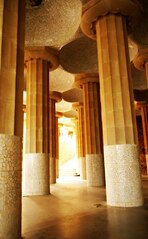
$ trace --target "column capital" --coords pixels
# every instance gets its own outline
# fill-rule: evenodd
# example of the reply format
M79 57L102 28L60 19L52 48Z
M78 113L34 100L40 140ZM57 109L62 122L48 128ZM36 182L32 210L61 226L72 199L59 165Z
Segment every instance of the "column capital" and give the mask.
M62 94L60 92L54 91L50 91L49 94L49 98L56 101L56 103L61 101L62 99Z
M95 24L98 18L106 15L110 13L113 14L120 14L124 16L126 16L130 18L130 21L135 22L136 19L141 15L142 9L140 3L136 0L91 0L89 2L85 4L82 11L82 15L81 28L84 33L84 34L93 39L96 39L96 35Z
M76 118L72 118L71 121L75 123L79 122L78 121L78 117L74 117Z
M140 101L142 102L138 102L136 103L136 107L138 107L142 108L143 107L147 107L148 106L148 102L144 101Z
M72 104L72 108L77 111L78 109L83 108L83 103L81 102L77 102Z
M31 60L38 59L46 60L50 64L49 69L51 71L55 70L59 65L59 55L58 50L55 49L51 47L43 46L41 46L37 47L34 46L30 47L25 47L25 63Z
M63 115L63 113L61 112L56 112L56 116L57 118L61 118Z
M134 59L133 58L133 63L135 67L139 70L145 70L145 65L148 61L148 48L140 48L138 51L138 52Z
M93 82L92 83L94 82L99 83L99 77L98 73L83 73L85 74L80 74L76 75L74 85L79 88L83 88L83 84L85 84L89 82Z

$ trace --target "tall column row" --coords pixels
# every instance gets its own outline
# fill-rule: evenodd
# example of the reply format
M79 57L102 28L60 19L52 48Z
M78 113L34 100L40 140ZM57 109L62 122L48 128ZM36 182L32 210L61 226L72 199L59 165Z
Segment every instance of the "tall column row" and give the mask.
M131 14L132 19L140 10L138 1L134 0L118 1L118 3L112 0L106 1L90 0L84 8L82 19L82 29L87 36L97 39L99 71L99 78L95 75L84 75L77 79L83 90L84 102L85 139L86 163L86 168L88 183L89 186L102 186L104 182L102 139L99 91L98 78L100 83L101 100L105 165L106 177L107 199L108 204L114 206L140 206L143 202L138 155L136 127L134 112L132 88L129 65L129 60L127 38L126 22L125 18ZM21 237L21 207L22 133L23 78L24 64L24 25L25 0L19 1L1 1L0 6L0 79L0 180L0 238L7 238L12 239ZM48 194L50 190L49 185L49 166L51 169L51 182L54 183L56 176L56 147L54 144L56 137L55 102L55 98L50 98L50 114L49 113L49 72L57 67L59 63L56 56L50 48L46 47L33 47L26 49L27 85L27 125L25 165L24 170L26 179L25 194L34 195L39 195ZM49 145L49 118L51 114L52 120L51 122L53 131L51 134L52 139ZM146 120L145 125L147 125L147 113L143 107L143 114ZM148 75L147 57L145 63L146 74ZM147 132L145 143L147 153ZM49 151L50 153L51 164L49 164ZM83 123L79 121L81 129ZM84 151L80 154L84 156ZM81 117L82 112L78 115Z

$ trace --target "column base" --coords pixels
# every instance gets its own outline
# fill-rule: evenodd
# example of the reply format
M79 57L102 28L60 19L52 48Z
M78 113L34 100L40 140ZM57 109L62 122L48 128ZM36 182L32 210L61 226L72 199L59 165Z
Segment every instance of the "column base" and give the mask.
M56 182L56 158L52 157L50 157L50 184L55 184Z
M24 184L23 191L23 196L32 195L47 195L50 193L49 176L49 154L39 153L29 153L24 155L23 170L23 186Z
M121 145L114 145L104 146L105 171L106 177L107 204L112 206L125 207L133 207L142 206L143 204L142 188L139 161L139 154L137 145L131 144L125 144Z
M79 158L80 164L80 175L81 179L86 180L86 158L85 157L81 157Z
M87 154L86 157L86 169L87 185L90 186L104 186L104 172L103 163L103 159L102 155L94 154Z
M22 158L22 143L20 137L12 135L10 135L0 134L0 238L7 238L12 239L17 238L21 238L21 184L22 164L21 166Z

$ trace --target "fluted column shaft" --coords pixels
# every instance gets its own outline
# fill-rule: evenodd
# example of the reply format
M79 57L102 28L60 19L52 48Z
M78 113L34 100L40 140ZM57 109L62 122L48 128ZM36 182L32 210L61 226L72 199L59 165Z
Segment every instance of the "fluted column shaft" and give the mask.
M27 88L27 100L26 109L27 113L26 124L26 153L48 153L49 151L49 138L48 140L49 132L48 122L49 116L48 106L49 92L49 64L47 61L40 59L33 59L28 62L27 63L27 73L28 75L26 84Z
M115 206L138 206L142 205L143 201L141 186L140 170L139 165L139 156L137 142L136 122L134 114L134 104L129 65L129 59L125 19L120 15L114 15L110 14L99 19L96 24L97 41L100 81L102 112L104 146L105 166L106 176L107 198L108 204ZM130 164L133 164L132 168L129 169Z
M84 110L83 106L81 106L78 111L79 122L80 134L80 157L84 157L85 155L85 141L84 126Z
M80 155L80 145L79 130L79 126L78 117L77 117L73 119L74 123L75 132L76 138L76 160L77 158L76 165L76 173L79 174L80 170L80 161L79 163Z
M50 183L52 184L56 183L56 158L57 154L56 153L57 143L56 141L58 140L56 136L56 113L55 108L56 102L57 102L61 101L61 94L58 92L50 92L49 99L49 116L50 132L50 136L49 134L50 140Z
M83 105L78 108L78 114L79 130L79 143L80 149L79 153L80 159L80 171L81 169L80 174L81 177L84 181L86 178L86 165L85 150L85 136L84 129L85 131L84 124L84 107Z
M60 128L58 122L58 120L61 116L62 118L62 113L58 112L56 112L56 178L59 178L59 140Z
M24 63L24 39L25 17L25 2L23 1L1 1L0 4L0 238L7 239L21 238L21 191L22 159L22 138L23 126L22 121L23 99L23 85Z
M58 121L58 117L56 117L56 178L59 178L59 132Z
M5 134L16 135L22 137L22 131L23 133L22 124L23 115L22 114L23 96L24 60L24 27L25 29L24 22L24 0L22 0L22 3L16 2L15 4L2 1L0 4L0 14L1 12L0 21L0 81L0 126L0 133Z
M101 132L100 125L99 121L101 120L100 114L99 101L100 103L99 94L99 84L96 82L89 82L85 84L83 84L84 100L84 108L85 106L84 115L85 119L86 145L86 153L89 154L102 154L102 147L100 133Z
M147 175L148 173L148 105L141 105L142 122L143 133L144 141L145 153L146 157L147 171Z
M78 138L79 144L78 142L79 149L79 153L78 155L80 163L80 174L81 178L85 180L86 178L86 166L85 149L85 141L84 124L84 108L82 103L75 103L74 105L73 103L73 109L74 107L77 111L78 113Z
M76 151L77 157L79 160L80 154L80 143L79 130L79 126L78 117L75 121L75 125L76 135Z
M50 120L49 118L50 126L50 182L51 184L56 183L56 124L55 109L55 105L56 101L54 99L50 99L49 102L49 114Z
M49 69L50 65L47 59L41 58L39 57L43 50L39 50L37 55L34 55L34 49L27 49L26 51L29 56L26 60L27 73L26 88L27 93L26 112L26 150L24 160L24 195L44 195L49 194L50 189L49 180Z
M79 128L78 117L76 117L72 119L72 120L74 124L74 128L75 136L76 142L75 140L76 144L75 146L76 148L75 147L76 152L76 160L75 162L76 172L75 172L78 176L80 173L80 145L79 132Z
M101 18L97 23L96 28L97 33L98 55L99 66L100 80L101 96L102 110L103 127L104 143L105 145L122 144L133 144L137 143L137 136L135 119L134 114L134 103L132 91L131 86L131 82L129 64L129 58L127 44L127 36L125 22L122 16L109 15Z

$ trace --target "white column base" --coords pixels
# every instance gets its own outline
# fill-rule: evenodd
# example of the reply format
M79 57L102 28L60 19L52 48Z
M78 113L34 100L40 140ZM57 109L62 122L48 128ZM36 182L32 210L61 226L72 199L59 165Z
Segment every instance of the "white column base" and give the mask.
M81 157L79 158L80 164L80 175L81 179L86 180L86 158L85 157Z
M22 160L22 143L20 137L12 135L10 135L0 134L0 238L7 238L12 239L17 238L21 238L21 182L22 164L21 166Z
M56 182L56 158L52 157L50 157L50 184L55 184Z
M103 163L103 159L102 155L94 154L87 154L86 157L86 169L87 185L90 186L104 186L104 172Z
M32 195L48 195L50 191L49 178L49 154L39 153L29 153L24 155L23 168L23 186L24 184L23 191L23 196Z
M139 161L139 154L137 145L132 144L123 144L121 145L114 145L104 146L105 171L106 177L107 204L112 206L125 207L134 207L143 205L143 199L142 192L141 179Z

